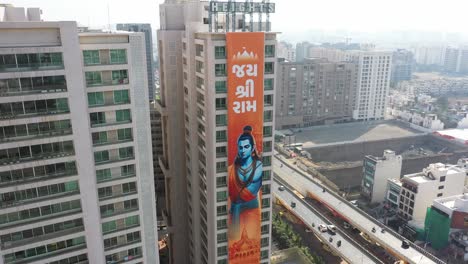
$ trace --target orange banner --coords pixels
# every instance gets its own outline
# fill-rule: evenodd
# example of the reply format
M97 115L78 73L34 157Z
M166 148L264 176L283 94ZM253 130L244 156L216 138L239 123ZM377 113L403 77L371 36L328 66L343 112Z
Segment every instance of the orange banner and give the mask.
M263 168L261 159L263 136L263 86L264 64L264 32L234 32L226 34L228 82L228 158L229 165L228 172L228 185L229 193L228 206L229 210L228 231L229 263L234 264L260 263L261 217L261 192Z

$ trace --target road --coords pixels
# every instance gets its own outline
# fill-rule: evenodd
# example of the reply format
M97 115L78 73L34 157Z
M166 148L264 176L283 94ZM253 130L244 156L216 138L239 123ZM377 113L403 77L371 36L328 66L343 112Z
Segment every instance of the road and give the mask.
M274 181L271 187L275 190L274 193L275 197L281 201L284 205L289 206L290 211L302 220L309 228L314 230L314 231L323 242L327 244L338 254L349 263L381 263L378 259L373 256L343 232L339 227L335 235L328 232L318 232L318 224L332 224L309 204L298 197L289 189L287 188L283 191L276 191L280 185L278 182ZM291 201L296 203L295 209L290 207ZM337 241L341 241L341 246L337 247ZM280 183L284 185L285 183Z
M330 191L323 192L323 188L319 183L315 181L307 174L288 162L282 160L285 158L278 159L276 154L274 158L273 166L275 177L279 177L306 197L308 191L313 194L317 200L319 200L346 218L349 223L370 236L372 240L377 242L388 251L394 255L398 255L402 259L410 263L421 264L445 263L429 253L424 254L422 249L411 243L411 247L407 249L401 248L402 237L397 234L360 210L348 202L344 199L340 198L335 194L330 193ZM376 228L377 232L372 232L372 228ZM380 232L382 229L386 229L384 233ZM282 167L280 164L284 164ZM276 189L274 192L278 192Z

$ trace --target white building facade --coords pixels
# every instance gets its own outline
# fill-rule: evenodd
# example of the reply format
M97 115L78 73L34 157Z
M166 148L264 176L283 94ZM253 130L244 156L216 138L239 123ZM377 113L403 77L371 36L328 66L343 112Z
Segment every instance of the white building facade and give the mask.
M365 156L363 164L363 176L361 188L361 193L363 197L366 197L369 203L380 203L386 200L385 199L387 194L387 181L393 178L398 179L400 178L402 163L402 158L400 155L396 155L394 151L390 150L385 150L383 156L384 157Z
M144 54L141 49L144 43L143 36L138 34L112 34L78 35L76 22L39 22L29 11L27 16L22 8L8 7L0 25L0 109L2 118L0 122L0 225L1 263L159 263L152 164L148 97Z
M423 222L426 215L427 208L430 207L435 199L458 195L463 193L466 174L464 169L462 169L454 165L447 165L440 163L434 163L436 164L431 164L420 173L406 175L401 179L402 185L398 210L399 216L406 220L413 220L417 222Z

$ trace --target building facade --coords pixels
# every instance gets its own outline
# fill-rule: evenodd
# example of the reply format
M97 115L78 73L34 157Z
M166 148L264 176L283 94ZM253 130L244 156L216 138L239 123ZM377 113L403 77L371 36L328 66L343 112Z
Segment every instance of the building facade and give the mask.
M168 228L170 263L228 263L228 211L228 133L227 129L228 121L228 82L226 24L217 24L217 33L209 30L207 9L209 2L194 1L186 2L166 1L160 8L161 27L158 33L161 85L160 100L156 100L156 107L162 116L163 153L159 160L166 180L166 199L167 211L163 214L167 222ZM265 32L265 46L263 150L262 156L263 166L263 180L261 208L261 242L258 249L261 253L261 263L269 263L271 223L271 199L270 186L272 178L271 167L273 144L274 90L276 62L276 33ZM240 22L243 16L237 16ZM235 31L242 30L236 26Z
M385 150L383 156L384 157L376 157L368 155L364 158L363 165L363 177L361 187L361 196L366 198L370 204L379 203L385 201L387 193L387 181L392 178L396 179L400 178L402 163L402 158L400 155L396 155L394 151L390 150Z
M414 66L414 58L413 53L407 50L399 49L393 53L391 75L391 83L393 87L398 83L402 81L407 81L412 79L412 74Z
M1 263L158 263L157 238L154 187L152 175L148 102L147 98L146 67L143 54L144 40L142 34L77 34L76 22L42 22L38 19L32 19L32 11L25 15L24 9L9 7L0 26L0 102L2 110L0 152L0 187L1 199L0 222Z
M148 83L149 99L150 101L154 100L155 94L155 73L153 55L152 29L150 24L144 24L132 23L130 24L117 24L116 26L117 30L127 31L134 32L143 32L145 36L145 41L146 61L147 69Z
M357 69L355 64L343 62L329 62L324 59L307 59L302 62L279 62L276 77L276 128L279 129L325 124L329 124L350 121L353 113L356 90L356 81L355 77Z
M357 90L355 103L355 107L353 113L353 119L361 121L380 120L385 117L386 102L389 91L390 75L391 72L392 56L391 52L375 51L348 51L346 56L348 61L358 64L357 79Z
M420 173L410 174L406 175L401 179L402 185L398 210L398 215L405 220L413 220L417 222L423 222L425 218L427 209L435 199L458 195L463 193L466 174L464 170L454 165L447 165L440 163L434 163L436 164L431 164Z

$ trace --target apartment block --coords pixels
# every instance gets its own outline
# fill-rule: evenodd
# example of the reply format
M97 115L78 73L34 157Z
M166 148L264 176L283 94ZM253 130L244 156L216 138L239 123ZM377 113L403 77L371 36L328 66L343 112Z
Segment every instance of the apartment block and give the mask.
M0 28L0 163L0 245L1 263L159 263L153 178L146 68L144 54L144 39L142 34L78 33L76 22L41 22L32 10L25 14L24 8L7 7Z
M434 163L436 164L431 164L421 172L419 173L405 175L401 180L402 184L398 209L398 215L405 220L414 220L417 222L423 222L426 215L427 208L430 207L435 199L458 195L463 193L466 174L464 170L455 165L448 165L440 163Z
M279 129L346 122L352 120L356 90L356 77L357 67L355 64L344 62L330 62L325 59L307 59L302 62L291 62L279 61L278 66L276 84L276 128Z
M162 136L163 153L159 160L166 182L166 210L163 214L168 226L168 244L171 263L228 263L228 213L228 132L228 86L227 43L226 38L227 24L221 20L210 29L208 12L209 2L196 1L188 2L165 1L160 7L161 28L158 32L158 42L161 83L160 99L155 101L156 107L162 117ZM265 32L264 87L264 100L263 149L262 158L263 166L261 212L261 263L269 263L271 239L271 206L272 198L270 189L272 177L271 166L273 150L274 90L276 63L276 33ZM244 23L242 15L234 16L236 22L231 25L231 31L242 31L244 27L246 31L256 31L260 23Z

